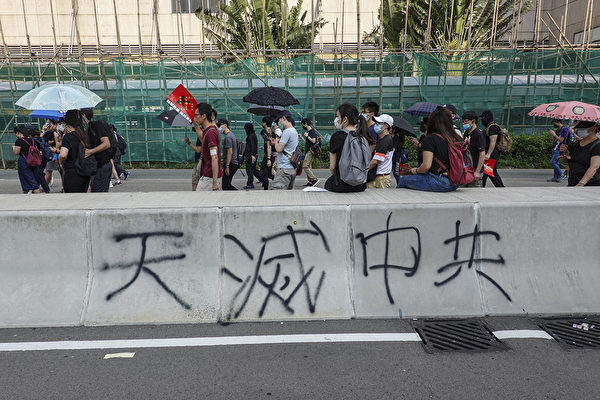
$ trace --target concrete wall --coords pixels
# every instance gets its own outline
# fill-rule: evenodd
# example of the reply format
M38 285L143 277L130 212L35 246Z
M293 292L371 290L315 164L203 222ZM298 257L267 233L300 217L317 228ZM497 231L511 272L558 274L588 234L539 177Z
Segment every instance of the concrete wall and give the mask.
M421 193L407 190L372 190L358 194L286 192L99 194L30 196L0 195L0 223L3 229L0 257L0 327L176 323L263 320L416 317L458 317L492 315L600 313L600 223L600 188L527 188L499 190L489 189L459 190L450 194Z

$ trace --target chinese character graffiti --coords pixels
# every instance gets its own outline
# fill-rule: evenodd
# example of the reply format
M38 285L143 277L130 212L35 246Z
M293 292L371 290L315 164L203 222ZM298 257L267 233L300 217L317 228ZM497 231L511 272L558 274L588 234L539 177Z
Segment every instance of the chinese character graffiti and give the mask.
M390 212L386 221L386 229L367 235L360 233L356 235L362 246L362 256L363 274L366 278L370 270L383 270L384 282L387 295L390 304L394 304L394 299L391 293L389 278L389 274L390 270L396 270L405 271L404 276L411 277L417 272L421 257L421 236L418 228L410 226L390 228L390 223L393 213ZM390 263L390 251L391 239L393 239L393 246L396 247L409 243L411 239L416 239L416 246L410 245L410 249L412 253L412 258L407 265ZM379 240L385 240L384 247L383 262L378 264L369 265L368 243Z
M271 300L280 304L287 313L294 314L294 307L291 303L303 292L306 305L311 313L315 312L318 298L326 275L325 271L315 272L315 264L308 267L313 261L308 257L303 257L300 248L300 242L308 247L312 254L320 245L325 251L331 252L325 236L317 224L311 221L312 229L295 229L288 225L284 231L260 239L262 244L257 254L253 253L238 239L234 235L226 234L225 239L230 240L240 248L250 261L254 261L254 272L246 277L241 277L226 267L222 269L222 273L241 285L234 294L228 312L225 316L226 321L237 318L243 312L251 298L259 288L264 289L264 299L258 313L259 318L263 316Z
M183 253L168 255L147 259L146 257L148 241L151 238L161 238L170 237L179 238L183 237L183 232L172 232L166 231L164 232L154 232L131 234L118 234L113 237L116 243L120 242L124 240L140 239L142 248L140 258L135 261L111 265L105 264L102 270L107 271L113 269L128 269L134 267L135 269L133 276L126 284L110 293L105 297L108 302L114 297L121 294L135 282L142 272L151 276L158 284L166 292L185 309L189 309L192 307L179 297L161 278L156 272L147 266L151 264L158 264L183 259L187 256Z

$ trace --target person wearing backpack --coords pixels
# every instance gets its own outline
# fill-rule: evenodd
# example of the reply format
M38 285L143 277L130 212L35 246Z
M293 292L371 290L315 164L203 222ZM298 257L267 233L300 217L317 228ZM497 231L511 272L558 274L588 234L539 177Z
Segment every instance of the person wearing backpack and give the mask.
M277 152L277 171L274 178L272 189L277 190L292 190L295 181L297 168L292 163L290 157L294 155L298 146L298 134L294 126L295 121L288 110L282 110L274 121L275 124L279 123L283 127L283 131L276 127L275 134L274 145Z
M35 127L31 126L29 127L30 135L36 143L36 147L40 150L41 156L41 165L35 168L34 173L36 180L41 187L44 193L50 193L50 189L48 184L45 179L44 175L44 171L49 160L51 160L53 154L49 146L41 136L39 130Z
M23 193L40 193L39 184L36 178L36 168L39 168L41 164L41 154L34 140L30 135L29 129L23 125L16 125L13 130L16 138L13 148L13 153L18 156L17 164L19 180L22 188ZM37 166L35 165L34 156L35 150L36 148L39 155L39 162ZM30 157L30 150L32 154Z
M600 139L596 136L600 131L600 123L585 121L580 121L574 126L577 130L577 135L582 139L578 141L572 142L568 145L561 145L562 150L567 148L570 156L569 161L570 170L568 178L568 186L600 186Z
M112 173L112 164L110 161L114 156L117 146L116 140L110 129L108 124L104 121L92 121L93 115L93 111L90 107L81 110L83 129L89 139L89 144L90 148L85 148L85 158L93 154L97 161L97 170L90 183L91 192L108 192L109 190Z
M308 182L303 186L313 186L319 182L312 170L312 164L315 156L320 149L316 148L317 142L317 135L313 129L311 120L308 118L302 118L301 124L304 131L303 136L299 134L298 137L305 141L304 151L305 149L303 168L308 180Z
M367 120L360 115L356 107L345 102L337 108L334 124L337 131L332 135L329 144L329 169L332 175L325 183L324 188L329 191L344 193L364 191L367 187L367 177L368 169L371 158L371 149L375 144L374 140L370 134L367 125ZM355 168L349 168L348 165L355 165Z
M450 111L441 107L439 107L431 113L427 121L426 133L421 143L422 157L422 162L418 167L400 171L402 175L396 188L407 188L416 190L438 192L448 192L456 190L459 185L453 185L448 177L449 171L447 166L451 165L449 151L449 146L463 139L455 133Z
M485 187L488 178L491 180L495 187L505 187L501 178L497 170L498 161L500 157L500 152L497 147L497 143L502 133L499 125L494 120L493 114L490 110L482 111L481 117L481 121L486 128L484 138L485 136L486 146L485 161L491 159L496 161L493 168L493 177L483 174L482 179L482 187Z
M91 175L83 175L76 165L80 158L82 150L85 158L85 151L88 147L88 139L82 127L82 118L81 113L77 110L68 110L65 115L65 126L58 161L63 172L63 187L65 193L86 193L89 187ZM89 156L93 159L95 157Z

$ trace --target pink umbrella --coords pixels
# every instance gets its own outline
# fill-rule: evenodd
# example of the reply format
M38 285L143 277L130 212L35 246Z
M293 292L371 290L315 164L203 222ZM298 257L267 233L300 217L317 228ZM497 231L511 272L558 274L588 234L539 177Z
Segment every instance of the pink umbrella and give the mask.
M578 120L600 122L600 107L595 105L585 103L576 101L568 101L564 102L559 102L543 104L538 106L529 112L528 116L552 118L559 119Z

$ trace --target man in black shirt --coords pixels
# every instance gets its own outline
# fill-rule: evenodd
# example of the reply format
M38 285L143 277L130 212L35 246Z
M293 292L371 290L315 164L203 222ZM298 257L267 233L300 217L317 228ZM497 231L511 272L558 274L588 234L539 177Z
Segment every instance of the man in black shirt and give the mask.
M244 126L247 135L246 140L246 145L245 149L244 154L246 165L247 180L247 184L244 188L245 190L254 189L253 179L254 179L257 158L258 150L258 146L257 137L255 133L253 125L250 123L246 123Z
M482 170L485 158L485 141L484 134L478 129L477 124L478 116L475 111L470 110L463 113L462 120L464 132L464 138L469 144L468 148L471 155L475 173L474 174L475 178L473 182L467 185L470 187L477 187L481 186Z
M306 174L308 181L309 182L303 186L314 186L318 181L312 170L312 164L314 157L313 146L316 142L317 136L312 126L312 122L309 118L305 118L301 120L301 124L304 130L304 137L298 133L299 139L305 140L305 152L304 159L303 168Z
M93 117L93 110L89 108L81 110L83 117L83 129L87 132L90 142L90 148L85 150L85 158L93 154L96 158L98 167L96 173L93 177L90 183L91 192L108 192L110 184L110 180L112 175L112 165L110 161L113 155L110 152L110 141L109 136L111 133L107 123L104 121L90 121Z
M485 160L491 159L496 161L493 167L493 173L494 177L489 177L492 181L495 187L505 187L502 180L497 171L497 164L500 157L500 153L496 146L496 143L501 134L501 130L498 124L494 122L493 114L490 110L486 110L481 115L482 122L486 129L484 137L486 142L486 147ZM482 187L485 187L488 176L489 175L483 174L482 179Z

